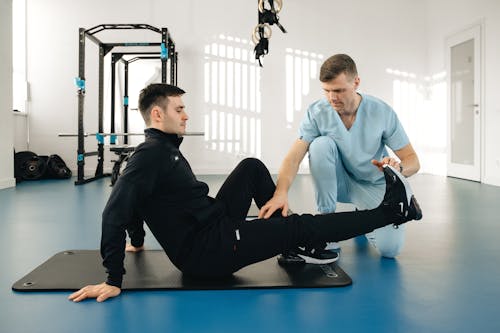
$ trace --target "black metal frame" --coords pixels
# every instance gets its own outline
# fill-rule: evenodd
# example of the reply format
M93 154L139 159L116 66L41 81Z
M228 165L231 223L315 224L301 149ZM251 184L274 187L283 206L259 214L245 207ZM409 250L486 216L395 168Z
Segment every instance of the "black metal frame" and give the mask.
M104 130L103 118L104 92L104 58L114 47L161 47L160 51L150 53L158 55L161 61L162 82L166 84L167 80L166 70L168 61L170 64L170 84L177 85L177 60L178 56L175 50L175 44L170 35L167 28L158 28L145 24L101 24L89 29L79 28L79 69L77 81L78 89L78 136L77 159L77 178L75 185L83 184L111 175L103 173L104 157L104 140L98 140L98 144L97 151L89 152L85 152L84 110L85 86L85 55L86 39L88 39L98 46L99 50L98 109L98 132L103 134ZM104 43L94 35L104 30L129 30L131 29L140 29L152 31L161 34L161 42L140 42ZM97 156L98 162L94 176L86 179L84 173L85 158L90 156ZM112 67L112 103L111 126L111 133L114 133L115 119L114 109L115 87L115 63ZM140 54L148 54L148 52L137 53ZM128 81L126 89L128 94Z
M139 60L156 60L162 58L155 52L120 52L118 53L112 53L111 62L111 109L110 107L111 115L111 127L110 132L115 134L115 109L116 105L115 101L116 71L116 67L117 63L122 62L124 66L124 77L123 106L122 133L128 133L128 106L129 108L128 100L129 64L133 63ZM170 67L170 82L174 82L176 85L177 79L174 72L175 68ZM123 143L128 145L128 136L123 136ZM115 138L113 135L110 140L110 144L115 144ZM139 55L129 59L124 58L129 55ZM177 60L177 53L175 53L175 57ZM162 73L162 79L164 76L162 71ZM162 84L166 82L162 80Z

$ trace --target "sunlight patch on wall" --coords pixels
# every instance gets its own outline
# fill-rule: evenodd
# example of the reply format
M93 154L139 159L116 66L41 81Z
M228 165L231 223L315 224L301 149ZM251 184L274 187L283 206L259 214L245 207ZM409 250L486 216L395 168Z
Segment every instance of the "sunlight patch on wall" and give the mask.
M446 100L447 96L446 89L446 73L442 72L429 76L419 76L413 73L396 69L387 68L386 73L391 76L393 89L393 101L392 105L405 129L420 159L422 172L442 175L446 175L446 141L447 133Z
M319 68L323 61L324 56L321 54L295 49L287 48L285 57L286 75L286 116L287 128L291 128L298 115L301 117L304 112L303 97L308 95L310 92L310 84L312 80L317 80L319 75Z
M204 117L205 125L205 139L207 149L244 156L261 157L261 78L260 68L256 62L251 51L251 46L248 40L226 35L220 35L211 43L204 46L204 100L207 106Z

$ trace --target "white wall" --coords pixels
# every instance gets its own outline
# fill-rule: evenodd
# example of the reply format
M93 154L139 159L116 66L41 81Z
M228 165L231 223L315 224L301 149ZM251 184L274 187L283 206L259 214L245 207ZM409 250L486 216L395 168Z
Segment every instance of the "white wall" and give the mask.
M427 1L428 21L427 47L428 51L428 73L438 73L446 70L445 55L445 42L446 38L476 24L483 24L484 30L482 35L483 39L483 84L484 103L481 108L483 120L483 165L482 182L495 185L500 185L500 150L497 145L500 140L500 100L497 95L500 90L500 83L498 79L500 75L500 2L496 0L459 1L444 0L434 1ZM441 128L446 128L446 123L440 123Z
M0 0L0 60L0 78L1 82L0 87L0 170L0 189L15 186L15 181L13 173L13 149L12 112L12 0Z
M28 129L28 124L27 120L28 116L26 113L17 112L13 114L13 118L14 146L14 150L17 152L24 151L28 150L28 136L29 138Z
M358 63L363 91L380 97L392 104L394 100L393 86L395 77L386 70L391 69L416 74L418 80L426 74L425 5L411 0L387 0L383 3L358 0L339 3L326 0L311 1L286 1L279 18L289 33L283 34L275 27L270 42L270 53L264 59L264 68L260 70L260 80L256 111L247 110L243 107L228 106L228 100L214 102L210 97L213 84L209 84L209 98L205 101L205 63L210 70L213 62L225 65L232 62L227 56L213 55L211 47L216 44L227 52L238 49L252 58L253 46L233 38L250 40L250 34L257 22L257 1L145 0L67 2L63 0L40 1L27 0L28 80L30 84L30 150L42 154L59 153L72 168L76 168L76 139L58 138L56 133L77 131L77 97L73 80L77 73L77 36L79 27L89 28L102 23L146 23L159 27L168 27L176 43L179 54L179 85L189 92L185 98L191 118L188 131L204 131L204 116L211 117L211 112L252 117L261 123L261 140L256 142L262 158L272 171L276 171L290 144L295 140L298 125L306 106L321 95L317 77L292 81L286 68L286 58L304 58L300 62L316 69L325 58L335 53L349 53ZM185 139L183 147L197 173L228 172L243 156L254 155L249 144L246 151L238 154L233 147L205 141L201 138L191 137ZM95 77L97 50L88 45L86 115L86 131L91 132L96 130ZM287 123L286 112L289 99L296 102ZM295 89L301 93L287 93L287 82L293 82ZM87 151L95 149L95 140L88 139ZM242 61L250 70L254 65L248 61ZM87 166L92 167L92 158L87 158ZM415 128L408 132L418 132Z

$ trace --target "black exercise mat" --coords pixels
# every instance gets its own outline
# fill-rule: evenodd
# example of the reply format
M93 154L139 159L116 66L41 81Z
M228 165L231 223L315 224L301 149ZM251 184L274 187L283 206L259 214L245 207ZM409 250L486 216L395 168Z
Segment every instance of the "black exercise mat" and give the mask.
M137 253L126 253L125 266L127 273L124 277L122 289L127 290L164 289L202 290L213 289L283 288L316 288L345 286L353 283L351 279L337 264L321 265L297 265L284 267L279 265L275 257L262 262L248 266L227 278L214 280L203 280L185 276L172 265L165 253L161 250L149 250ZM99 283L105 280L106 276L99 250L71 250L58 253L11 286L13 290L20 291L77 290L86 285Z

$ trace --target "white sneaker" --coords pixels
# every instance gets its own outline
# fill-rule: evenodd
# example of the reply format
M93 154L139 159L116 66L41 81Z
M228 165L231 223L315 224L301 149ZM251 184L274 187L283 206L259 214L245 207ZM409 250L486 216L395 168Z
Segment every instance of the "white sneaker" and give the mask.
M337 242L327 242L326 245L325 250L333 251L337 251L340 250L340 244Z

